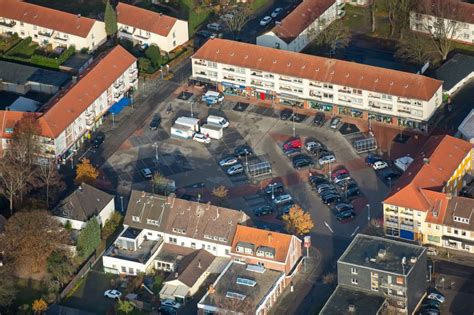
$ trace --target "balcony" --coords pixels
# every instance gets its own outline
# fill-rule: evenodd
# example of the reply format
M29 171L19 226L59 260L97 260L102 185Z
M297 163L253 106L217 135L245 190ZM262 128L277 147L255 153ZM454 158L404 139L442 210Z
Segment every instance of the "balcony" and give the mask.
M121 29L120 31L119 29L118 36L120 38L124 38L129 40L133 40L133 34L126 31L125 29Z
M263 78L263 74L261 73L253 72L252 71L251 76Z
M369 93L368 97L371 98L377 99L381 99L381 97L373 94Z
M134 37L137 37L143 39L149 39L150 37L150 33L139 33L134 35L136 36Z
M223 68L222 70L230 72L235 72L235 69L233 68Z
M341 10L345 8L345 2L340 2L342 3L338 3L337 6L338 9Z
M289 82L293 82L292 79L284 78L285 77L280 77L279 79L280 81Z
M340 18L344 17L346 13L345 10L339 10L337 14L338 16L338 18Z
M259 86L262 87L263 85L263 83L261 81L251 80L251 85Z
M0 26L3 26L9 28L13 28L16 24L16 22L14 21L7 22L3 20L4 21L0 21Z
M397 228L398 228L398 222L392 221L385 221L384 224L386 227Z
M399 98L398 97L397 102L400 103L410 105L411 105L411 102L408 100L406 100Z
M54 39L58 41L67 42L68 40L68 38L61 37L59 36L55 36Z
M136 75L138 73L138 69L136 68L129 70L129 75L132 76Z
M38 35L42 37L51 38L54 33L54 31L50 31L48 32L44 31L40 31L39 30Z
M400 113L404 113L411 114L411 111L406 109L398 109L399 114Z
M109 247L104 256L107 256L125 260L136 262L143 264L147 264L150 259L157 251L162 243L162 239L155 241L149 240L145 240L141 243L139 248L136 250L128 250L120 247L115 244Z
M403 224L404 223L400 224L400 229L411 231L413 231L414 230L414 226L413 225Z
M352 94L351 90L341 89L340 89L337 91L341 93Z
M203 66L207 66L207 65L206 61L202 60L194 60L194 64L197 65Z

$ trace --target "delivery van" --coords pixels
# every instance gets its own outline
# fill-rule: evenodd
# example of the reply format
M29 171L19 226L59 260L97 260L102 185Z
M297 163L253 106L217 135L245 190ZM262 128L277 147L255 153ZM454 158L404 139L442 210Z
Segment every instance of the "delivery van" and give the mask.
M207 122L209 124L216 125L221 127L226 128L229 126L229 120L228 122L225 118L218 116L210 115L209 117L208 115Z

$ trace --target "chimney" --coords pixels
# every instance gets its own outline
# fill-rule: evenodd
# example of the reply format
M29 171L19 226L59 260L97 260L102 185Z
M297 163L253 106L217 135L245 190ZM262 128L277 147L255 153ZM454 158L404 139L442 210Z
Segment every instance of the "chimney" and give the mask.
M77 16L79 20L81 18L81 14L79 14Z
M355 313L356 311L356 306L353 304L349 304L348 307L348 312L351 313Z
M272 234L273 233L268 233L268 242L271 243L273 239Z
M429 164L430 161L429 158L423 158L424 165L425 164Z
M81 193L83 190L83 188L81 184L78 188L78 189Z

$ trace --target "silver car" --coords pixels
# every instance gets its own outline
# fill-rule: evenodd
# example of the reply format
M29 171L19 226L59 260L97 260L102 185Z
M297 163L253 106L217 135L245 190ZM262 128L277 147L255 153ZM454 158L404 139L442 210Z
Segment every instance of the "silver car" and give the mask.
M336 160L335 156L331 155L326 155L328 156L325 156L319 159L319 161L318 161L320 165L323 165L332 163L336 162Z
M234 165L238 163L238 159L236 157L232 156L229 156L219 161L219 165L223 167L224 166L230 166Z
M227 174L230 175L235 175L240 174L244 172L244 169L242 164L237 164L232 166L228 169L227 170Z

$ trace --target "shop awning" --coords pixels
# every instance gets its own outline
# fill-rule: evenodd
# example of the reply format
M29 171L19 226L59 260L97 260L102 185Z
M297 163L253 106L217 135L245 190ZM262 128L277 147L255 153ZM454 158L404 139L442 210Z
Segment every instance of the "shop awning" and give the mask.
M124 97L110 107L108 111L114 115L116 115L120 113L124 107L128 106L131 102L130 98L128 98Z

